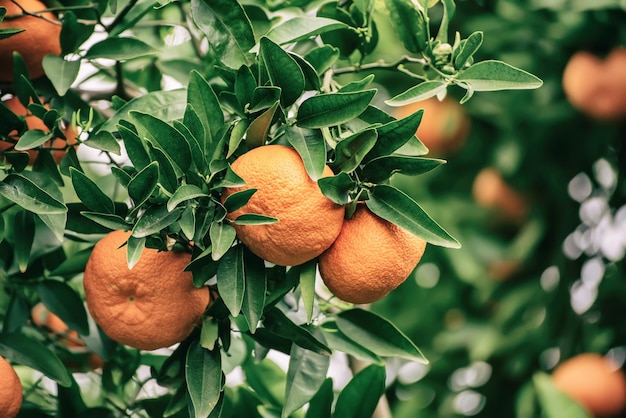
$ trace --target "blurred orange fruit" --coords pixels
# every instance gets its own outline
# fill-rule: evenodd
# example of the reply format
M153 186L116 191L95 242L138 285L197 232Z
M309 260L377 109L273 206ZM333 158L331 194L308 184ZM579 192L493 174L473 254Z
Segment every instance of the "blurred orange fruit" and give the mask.
M426 100L409 104L395 109L393 116L399 119L414 113L420 109L424 109L424 113L416 135L429 150L429 154L434 155L444 155L457 151L464 145L468 135L471 123L463 107L454 99L447 97L441 101L434 97Z
M0 415L4 418L13 418L18 414L22 404L23 397L21 384L19 379L12 366L4 358L0 357Z
M569 60L563 72L562 82L564 91L569 101L574 107L596 119L607 120L618 118L626 115L626 48L619 47L612 50L605 60L602 60L591 53L584 51L577 52Z
M210 301L208 287L194 288L191 272L182 271L191 260L191 254L172 251L158 251L154 249L145 248L135 266L130 271L127 264L126 247L121 247L130 236L130 232L114 231L108 234L95 245L84 272L84 284L87 307L95 321L109 337L118 342L141 350L153 350L170 346L183 340L191 333L200 320Z
M63 321L56 315L48 310L43 303L39 302L31 309L31 315L34 324L47 330L64 345L69 348L72 347L76 348L85 347L84 343L75 330L71 330L64 321Z
M319 271L324 282L333 295L347 302L359 304L367 304L381 299L404 282L419 262L427 246L425 241L394 224L383 219L374 214L363 204L359 204L353 216L345 221L339 235L330 248L319 256Z
M610 360L598 354L592 353L584 353L569 359L559 365L552 374L552 380L555 386L580 404L591 414L595 417L613 417L623 411L626 404L626 379L621 369Z
M17 97L13 97L3 102L13 113L19 116L24 116L26 124L29 130L41 130L45 132L50 131L43 121L29 113L28 109L23 106ZM58 164L66 153L66 146L76 144L76 133L69 124L63 130L66 140L60 138L56 138L45 143L41 147L54 148L51 152L54 160ZM39 152L36 149L27 150L29 157L29 165L33 165ZM0 152L12 149L14 143L7 141L0 141ZM9 135L16 135L15 131Z
M61 55L60 38L61 26L54 14L49 12L37 13L48 7L39 0L19 0L15 1L5 0L0 0L0 6L7 8L6 16L23 15L12 19L6 19L0 23L0 29L14 28L23 29L24 31L8 38L0 40L0 82L13 82L13 52L18 51L22 57L29 71L31 79L38 78L44 74L42 63L44 56L48 54ZM24 14L20 7L29 12L38 14L39 17Z
M507 184L500 172L495 169L490 167L486 167L481 170L475 178L473 183L472 190L473 196L478 205L487 209L496 211L501 216L507 220L514 221L522 221L526 216L528 207L528 203L526 198Z
M289 266L299 265L316 257L329 247L339 235L343 222L344 208L334 203L323 195L317 183L310 178L299 154L291 147L280 145L265 145L253 149L242 155L233 162L232 168L246 183L244 187L224 188L221 199L223 203L228 196L236 192L252 188L257 190L243 207L228 214L228 219L233 220L243 214L260 214L278 218L278 222L265 225L234 225L238 238L256 255L274 264ZM333 176L332 170L326 165L322 177Z

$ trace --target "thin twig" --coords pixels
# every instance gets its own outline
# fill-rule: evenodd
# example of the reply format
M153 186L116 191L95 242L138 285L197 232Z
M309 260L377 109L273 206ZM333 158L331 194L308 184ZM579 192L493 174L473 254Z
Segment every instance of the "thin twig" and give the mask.
M125 17L136 4L137 4L138 0L131 0L117 15L113 21L107 26L105 28L107 32L111 32L116 26L122 22Z

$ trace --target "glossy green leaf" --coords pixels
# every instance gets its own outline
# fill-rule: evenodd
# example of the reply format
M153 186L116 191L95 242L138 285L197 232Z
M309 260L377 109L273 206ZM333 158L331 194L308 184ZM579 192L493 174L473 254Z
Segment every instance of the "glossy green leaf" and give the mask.
M336 318L336 323L339 330L346 336L363 347L381 357L396 357L419 362L424 363L428 362L414 343L392 323L374 313L356 308L339 313Z
M395 173L399 173L412 176L416 176L430 171L438 167L446 162L445 160L429 158L405 156L392 155L375 158L363 166L362 175L364 179L374 183L379 183L389 178Z
M271 86L258 86L253 92L253 96L248 111L250 113L255 113L269 108L275 105L275 103L279 101L281 92L281 90L279 87Z
M135 266L139 260L144 248L145 248L146 238L142 237L138 238L130 235L126 243L126 247L127 265L129 270Z
M120 61L146 56L155 55L158 51L149 45L139 39L127 37L110 37L91 46L83 58L90 59L103 58Z
M286 418L305 404L310 401L324 383L330 363L330 357L324 355L313 353L294 344L291 349L286 383L285 396L285 400L281 415L282 418Z
M123 140L127 154L135 169L140 171L149 165L151 161L149 155L143 142L135 132L125 126L119 125L118 128L120 134Z
M316 181L321 177L326 165L326 151L325 142L319 130L313 130L301 128L294 126L289 126L285 128L285 136L287 140L299 154L303 161L305 167L309 176L312 180Z
M76 52L79 48L94 32L95 25L81 23L74 12L70 10L65 10L63 14L62 27L60 37L60 41L62 52L61 56Z
M232 68L238 68L242 65L249 64L252 58L250 51L255 44L254 36L251 24L241 5L235 0L192 0L191 5L192 17L194 21L206 36L216 56L221 63Z
M311 399L304 418L330 418L334 399L333 382L331 378L326 378L316 394Z
M305 263L300 266L300 282L301 296L307 316L307 325L312 322L315 297L315 287L317 267L317 261L314 259Z
M90 135L88 139L81 143L91 148L112 153L117 155L121 155L121 148L119 143L116 139L110 132L106 131L99 131Z
M447 89L448 83L441 81L425 81L385 101L386 105L398 107L425 100L429 98L433 97Z
M24 210L20 210L15 214L14 223L15 230L19 232L19 239L16 239L14 245L14 257L19 269L22 273L26 271L30 261L31 252L35 233L35 226L33 214Z
M340 124L348 121L358 116L366 109L376 92L376 90L365 90L365 91L345 93L332 93L320 94L309 98L302 103L298 112L297 121L297 125L304 128L321 128Z
M211 413L218 403L222 389L222 371L220 349L209 350L202 348L196 340L190 344L187 354L185 364L185 379L189 396L191 400L197 418L205 418Z
M59 276L67 278L83 272L92 250L92 248L86 248L72 254L71 257L68 258L50 272L51 277L55 276Z
M80 200L86 205L88 209L95 212L99 212L111 214L115 212L114 204L110 197L105 194L94 181L90 179L82 172L72 167L70 167L71 180L75 191Z
M280 221L278 218L267 216L268 215L246 213L246 214L239 215L232 223L239 225L263 225L272 224Z
M231 194L227 197L223 203L223 205L226 209L228 213L234 212L242 207L249 201L252 196L258 189L254 188L249 189L241 190Z
M249 66L243 65L238 69L236 77L234 88L235 94L240 105L244 106L252 101L253 93L257 86L257 83L251 70Z
M219 260L231 247L236 237L236 232L233 226L226 223L219 222L215 222L211 224L209 231L212 249L212 260Z
M147 201L156 189L159 181L159 165L156 161L149 164L130 179L127 186L129 196L133 201L137 208Z
M14 173L8 175L0 184L0 195L27 210L37 214L63 214L67 212L67 208L63 203L41 188L31 180L23 175Z
M384 367L379 365L371 364L359 372L351 379L338 396L333 417L350 418L359 418L372 416L381 397L385 390L385 380L386 376Z
M443 43L448 43L448 30L449 24L455 13L456 7L454 0L441 0L443 7L443 15L441 20L439 29L436 37L436 41Z
M305 81L303 72L297 62L284 49L264 36L260 41L260 49L259 53L261 62L265 66L271 85L276 86L281 88L281 92L280 101L283 106L288 106L294 103L304 91Z
M64 236L67 220L67 213L61 213L59 214L36 214L39 218L50 230L53 234L56 239L59 243L63 242Z
M61 385L67 387L71 386L71 378L67 369L56 355L43 344L39 341L19 333L0 333L0 355L6 359L39 371L48 377L54 380Z
M159 232L173 223L178 220L182 212L183 208L177 208L169 212L165 205L161 205L159 206L151 206L144 212L134 225L132 235L137 238L147 237L149 235Z
M401 227L432 244L450 248L460 248L461 244L451 236L420 207L413 199L403 192L391 186L385 185L377 185L370 190L370 199L366 201L367 207L374 213L380 217Z
M228 151L225 158L229 158L236 153L240 145L243 141L246 135L250 125L249 119L241 119L233 122L233 127L230 132L228 143ZM267 131L260 133L259 137L263 139L257 139L257 142L263 142L267 134Z
M205 144L200 143L207 155L212 148L210 144L216 143L219 138L219 134L224 124L224 115L216 94L213 89L202 76L198 71L191 71L187 95L187 100L202 123L205 133ZM215 3L218 5L221 1Z
M37 290L40 297L45 306L53 313L57 315L61 320L67 324L70 329L75 330L81 335L85 336L89 335L89 326L86 313L82 299L78 293L64 282L53 280L44 280L37 286Z
M208 163L206 156L206 151L211 142L211 135L205 131L205 128L200 117L191 104L188 103L182 123L185 130L181 129L178 120L174 122L176 127L184 134L186 134L186 138L190 144L193 159L197 169L202 172L205 170ZM188 138L186 132L190 136Z
M19 33L24 32L24 29L14 28L6 28L4 29L0 29L0 40L6 39L10 37Z
M350 27L344 23L336 20L322 17L303 16L299 16L287 20L271 29L265 36L277 44L283 44L300 41L332 30L341 29L349 29Z
M177 89L175 90L150 92L129 101L116 111L117 112L98 129L116 133L118 123L123 119L129 119L129 112L134 110L149 114L163 121L170 121L182 118L186 109L187 101L187 89Z
M101 225L111 230L128 230L131 225L127 224L123 218L117 215L96 213L92 212L84 211L80 214L88 219Z
M237 317L240 313L243 302L245 287L245 282L243 248L240 244L230 248L222 258L218 266L217 277L217 285L219 293L225 304L233 317Z
M356 133L338 143L335 150L335 159L331 165L334 171L339 172L344 172L349 173L356 169L361 163L370 150L373 148L377 140L378 134L375 129L366 129L366 130Z
M370 74L362 79L353 81L345 85L338 90L340 92L354 92L361 91L367 88L371 84L375 77L374 74Z
M395 23L394 27L401 39L406 49L411 52L418 53L425 50L427 42L430 37L429 33L428 26L424 17L411 0L385 0L385 4L390 14L391 20Z
M323 73L332 67L339 57L339 50L331 45L323 45L319 47L309 51L304 55L304 59L312 65L318 74L322 74Z
M266 328L273 332L290 340L295 344L310 351L327 356L331 356L332 352L327 346L312 335L309 331L302 327L297 325L293 322L281 311L278 308L274 307L266 310L264 324Z
M208 197L209 195L205 193L198 187L194 185L186 184L182 184L170 198L167 203L167 208L171 211L181 203L185 201L202 197Z
M461 69L473 56L479 49L483 42L483 32L478 31L473 33L466 39L462 43L459 49L459 52L455 55L454 60L454 64L457 69Z
M37 129L33 129L29 130L22 135L15 146L15 150L19 151L28 150L35 148L45 143L55 136L50 132L45 132L41 130Z
M532 376L532 381L540 404L543 412L546 418L559 418L563 417L574 418L591 418L591 416L583 407L557 388L547 374L542 372L537 372Z
M279 106L279 102L275 102L272 106L251 122L246 131L246 144L249 149L255 148L264 144L267 139L275 113Z
M542 80L526 71L520 69L503 62L494 60L486 60L474 64L467 69L460 72L457 78L459 82L469 84L474 91L489 91L506 90L529 89L535 89L539 87L543 84Z
M242 313L247 323L251 333L255 332L261 319L265 305L265 301L267 285L267 278L265 270L265 264L263 260L249 251L248 249L244 248L244 258L245 288L242 306Z
M80 68L81 60L69 61L58 56L49 54L44 57L42 63L46 74L52 83L56 91L60 96L64 96L76 79Z
M384 362L380 357L361 345L358 342L351 339L339 330L335 322L325 322L322 328L324 332L324 338L331 349L340 351L360 360L370 363L375 363L383 366Z
M334 176L325 177L318 179L318 184L323 194L336 204L344 205L350 202L350 192L356 188L356 183L346 172L342 172Z
M149 145L149 152L152 160L158 163L159 179L159 184L169 192L174 193L179 184L179 175L183 175L176 169L180 170L162 150Z
M180 219L179 224L184 235L188 240L193 240L195 231L196 224L196 220L195 216L196 208L190 205L185 207Z

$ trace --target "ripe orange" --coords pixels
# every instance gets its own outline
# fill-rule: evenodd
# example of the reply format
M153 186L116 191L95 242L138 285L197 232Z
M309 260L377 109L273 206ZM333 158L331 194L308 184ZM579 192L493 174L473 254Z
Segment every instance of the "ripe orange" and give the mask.
M170 346L186 338L200 320L210 301L208 287L194 288L191 273L182 271L191 260L191 255L187 253L168 251L159 252L153 249L144 249L139 260L132 270L128 270L125 246L120 248L130 236L130 232L112 231L96 244L86 266L84 274L84 284L87 307L95 321L109 337L118 342L138 349L153 350Z
M62 344L68 347L79 348L85 347L84 343L75 330L71 330L58 316L51 312L40 302L33 307L31 311L31 316L34 323L40 327L47 329L54 337L59 338Z
M429 150L429 154L434 155L445 155L458 150L464 145L468 135L471 123L464 109L458 102L447 96L442 102L435 97L426 100L409 104L398 108L394 111L393 116L399 119L414 113L420 109L424 109L424 113L420 124L416 133L417 136Z
M626 115L626 48L616 48L603 60L588 52L580 51L572 56L565 67L562 79L563 89L569 101L574 107L596 119L605 120L614 119Z
M45 132L49 132L49 130L42 120L30 114L26 108L21 103L17 97L13 97L3 102L16 115L25 117L25 121L29 130L33 130L37 129ZM56 138L45 143L42 147L51 147L56 149L51 151L54 160L58 164L67 152L61 148L65 148L67 144L72 145L76 144L76 133L69 124L62 130L68 142L60 138ZM27 151L29 155L29 165L34 164L38 154L38 150L32 149ZM12 148L14 144L7 141L0 141L0 151L5 151ZM9 134L15 136L16 131Z
M567 360L559 365L552 374L552 380L555 386L579 403L595 417L609 417L618 415L623 410L626 403L626 380L623 371L608 359L598 354L592 353L584 353Z
M17 415L21 407L23 397L21 384L19 379L13 368L4 358L0 357L0 413L3 418L13 418Z
M507 184L500 173L496 169L488 167L481 170L474 180L472 190L473 195L476 202L483 207L497 212L506 219L512 221L520 221L524 219L527 213L528 204L526 198Z
M246 186L234 188L225 188L222 194L222 202L233 193L250 188L258 189L245 206L227 215L232 221L242 214L250 213L266 215L280 219L277 223L265 225L234 225L238 237L253 253L274 264L290 266L299 265L316 257L329 247L337 237L343 224L344 208L334 203L323 195L317 183L310 178L298 153L291 147L280 145L265 145L253 149L236 159L232 165L232 170L245 180ZM323 177L334 175L327 165L323 172Z
M31 79L37 78L45 74L41 63L46 54L60 55L61 51L60 42L61 23L57 21L53 13L47 12L39 14L43 18L27 15L11 19L6 19L0 23L0 29L13 28L23 29L25 31L0 41L0 82L13 82L13 52L18 51L22 57L29 71ZM47 8L45 4L37 0L19 0L15 2L29 12L38 12ZM7 8L6 17L23 14L22 10L11 1L7 0L0 0L0 6Z
M426 242L420 238L372 213L365 205L359 204L353 216L345 221L340 234L332 246L319 257L319 271L324 282L333 294L344 301L360 304L370 303L381 299L407 279L420 260L425 250Z

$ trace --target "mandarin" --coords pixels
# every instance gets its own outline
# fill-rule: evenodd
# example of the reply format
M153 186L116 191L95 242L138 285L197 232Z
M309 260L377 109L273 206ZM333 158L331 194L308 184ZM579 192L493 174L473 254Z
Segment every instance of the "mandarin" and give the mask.
M4 418L13 418L18 414L22 404L23 396L21 383L13 367L2 357L0 357L0 415Z

